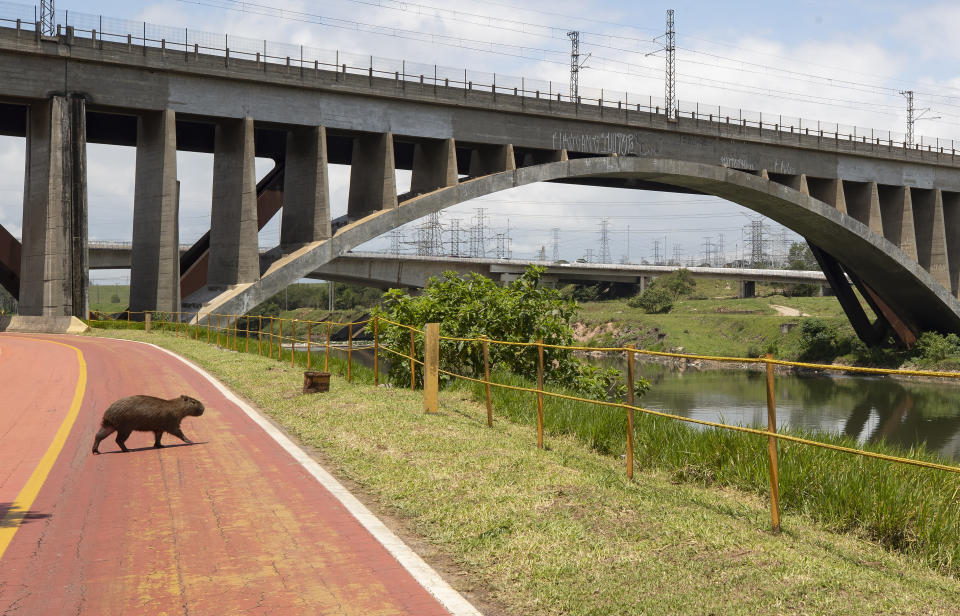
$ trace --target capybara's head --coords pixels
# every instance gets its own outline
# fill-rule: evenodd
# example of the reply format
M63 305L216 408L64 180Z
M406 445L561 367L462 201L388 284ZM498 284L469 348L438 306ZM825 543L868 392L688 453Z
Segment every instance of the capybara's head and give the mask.
M184 415L198 416L202 415L205 409L203 403L196 399L182 394L180 397L184 404Z

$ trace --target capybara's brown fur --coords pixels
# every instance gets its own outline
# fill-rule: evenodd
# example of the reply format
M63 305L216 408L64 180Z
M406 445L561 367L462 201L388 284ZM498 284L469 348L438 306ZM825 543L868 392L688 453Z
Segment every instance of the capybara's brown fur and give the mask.
M93 454L100 454L98 448L101 441L112 433L117 432L116 441L122 451L128 451L124 443L133 431L144 431L153 432L155 436L154 448L161 448L161 437L164 432L170 433L187 443L193 443L181 432L180 423L185 416L201 416L204 411L204 406L200 401L185 395L168 400L146 395L135 395L120 399L111 404L104 413L100 429L96 435L92 450Z

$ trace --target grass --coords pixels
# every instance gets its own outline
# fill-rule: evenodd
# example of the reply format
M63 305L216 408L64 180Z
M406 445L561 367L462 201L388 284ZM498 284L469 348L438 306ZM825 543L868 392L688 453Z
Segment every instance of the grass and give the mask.
M461 589L484 589L494 603L491 612L532 614L797 614L956 614L960 583L913 558L883 549L868 538L830 532L801 510L786 513L782 536L770 535L767 502L753 491L737 490L716 481L708 487L662 468L652 460L660 454L644 445L635 482L627 482L619 457L601 454L552 424L545 451L535 448L535 435L528 425L504 420L504 411L530 413L532 399L497 402L497 420L492 429L485 426L485 411L464 389L441 392L441 414L424 416L420 391L369 386L360 370L353 385L334 377L331 392L320 397L296 395L302 381L302 367L225 350L167 334L114 330L103 334L152 341L196 361L259 407L301 441L320 448L335 472L356 482L387 511L454 561L463 572L452 580ZM667 426L652 426L644 442L664 439ZM712 455L719 458L733 450L721 442ZM800 470L789 452L784 452L784 465ZM877 478L868 474L860 479L865 486Z

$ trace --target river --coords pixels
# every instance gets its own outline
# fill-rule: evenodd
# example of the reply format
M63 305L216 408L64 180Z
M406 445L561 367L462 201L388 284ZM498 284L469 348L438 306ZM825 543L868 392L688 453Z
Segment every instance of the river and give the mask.
M960 381L924 382L897 380L881 376L816 375L776 374L775 389L778 429L793 427L848 435L860 443L884 441L903 448L925 442L929 449L960 462ZM767 426L765 373L733 370L680 370L663 364L643 362L637 364L637 374L649 380L652 387L638 403L643 407L693 418L742 425Z

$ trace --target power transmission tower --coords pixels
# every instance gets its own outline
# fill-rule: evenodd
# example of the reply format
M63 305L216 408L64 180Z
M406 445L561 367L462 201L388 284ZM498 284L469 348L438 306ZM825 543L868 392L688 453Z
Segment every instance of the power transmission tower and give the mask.
M683 247L679 244L673 244L673 264L677 265L681 265L682 263Z
M485 240L485 231L484 227L485 215L485 208L475 208L476 214L473 219L475 221L473 226L470 229L470 257L481 258L486 257Z
M545 245L541 245L537 258L537 260L542 262L547 260L546 248Z
M560 261L559 250L559 228L552 228L553 237L552 248L553 261Z
M661 244L660 240L653 240L653 259L654 265L658 265L662 264L661 255Z
M437 256L441 255L443 251L442 234L442 225L440 224L439 213L433 213L428 216L427 220L417 228L417 238L416 243L418 256Z
M604 218L600 223L600 248L599 263L609 263L613 260L610 253L609 238L609 222L607 218Z
M461 219L452 219L450 222L450 255L456 257L463 256L461 249L460 225Z
M40 26L41 34L53 36L56 32L54 0L41 0L40 5Z
M584 261L590 263L594 262L594 253L593 249L589 248L585 250Z
M674 9L668 9L666 15L666 45L665 43L666 57L665 96L665 109L667 118L672 120L675 116L676 99L675 76L675 42L674 19Z
M749 247L750 258L749 267L762 267L767 259L767 252L765 246L769 241L765 236L765 231L762 218L757 218L750 221L750 224L744 227L744 257L746 257L747 251L747 247Z
M399 228L392 231L388 236L390 240L390 253L394 255L400 254L401 249L402 237L402 233Z

